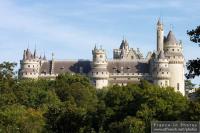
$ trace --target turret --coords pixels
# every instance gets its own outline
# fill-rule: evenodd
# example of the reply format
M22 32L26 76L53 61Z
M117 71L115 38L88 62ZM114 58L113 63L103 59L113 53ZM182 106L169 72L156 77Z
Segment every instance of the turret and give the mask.
M21 61L20 59L20 63L21 67L20 65L19 76L19 78L34 78L32 79L38 78L39 74L40 63L38 62L40 62L39 58L37 58L36 54L36 50L35 50L33 55L29 49L25 50L24 49L23 58Z
M109 85L108 84L109 73L107 69L107 64L108 64L105 50L101 48L97 48L95 45L95 47L92 51L93 56L92 73L91 72L93 80L95 85L97 89L100 89Z
M174 87L175 89L175 91L179 91L180 92L184 95L185 95L184 76L184 58L182 53L183 51L182 47L182 43L181 41L179 42L177 41L172 31L169 31L169 32L166 38L165 37L164 48L165 54L168 59L169 63L169 70L171 75L170 78L170 86Z
M154 60L153 63L154 61L153 72L153 76L154 84L156 84L162 87L166 87L169 86L170 71L169 70L168 63L169 63L166 57L165 56L163 51L160 51L160 52Z
M163 25L160 20L160 18L157 23L157 50L158 52L163 50L163 43L164 39L163 38L164 36Z

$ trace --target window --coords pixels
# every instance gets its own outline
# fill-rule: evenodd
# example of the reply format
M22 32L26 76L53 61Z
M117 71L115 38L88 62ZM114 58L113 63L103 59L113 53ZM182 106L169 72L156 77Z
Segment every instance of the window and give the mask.
M100 54L100 58L103 58L102 54L101 56Z
M164 72L161 73L164 74Z
M165 86L168 86L168 81L166 79L165 84Z
M174 51L174 49L171 50Z
M181 89L178 87L180 87L178 82L177 85L177 90Z
M98 74L98 72L95 73Z
M80 73L83 73L83 67L80 67L79 70Z
M27 66L30 68L30 65Z

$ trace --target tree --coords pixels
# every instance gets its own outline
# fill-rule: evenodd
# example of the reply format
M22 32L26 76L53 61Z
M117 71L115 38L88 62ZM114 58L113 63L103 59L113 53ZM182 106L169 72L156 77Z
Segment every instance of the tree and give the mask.
M29 108L27 108L24 106L18 104L14 104L14 105L9 106L2 108L1 107L0 114L0 132L11 133L9 132L22 133L20 132L27 133L33 133L40 132L44 131L44 127L45 123L44 116L43 118L42 112Z
M56 106L50 106L47 113L45 113L45 116L47 120L47 129L53 132L58 133L65 133L69 132L70 133L75 133L79 132L84 125L84 119L86 115L87 111L82 108L78 108L75 103L68 101L60 105Z
M12 85L13 85L15 81L14 78L14 73L15 75L14 69L16 65L16 63L4 62L0 64L0 92L1 94L6 93L12 92Z
M192 90L195 86L196 85L192 83L191 80L185 80L185 87L186 95L188 95L190 90Z
M200 58L196 58L198 59L189 60L186 65L187 66L187 70L190 71L186 74L185 75L187 79L196 77L194 76L199 76L200 74ZM190 30L192 31L187 31L187 33L190 37L190 40L195 43L199 44L200 47L200 26L197 26L196 29Z
M16 63L4 62L0 64L0 78L1 82L3 80L8 80L12 79L15 73L14 72L14 68L17 64Z
M110 124L109 129L110 132L113 133L111 132L116 133L145 133L145 125L143 120L133 117L129 116L127 116L123 121L115 122Z

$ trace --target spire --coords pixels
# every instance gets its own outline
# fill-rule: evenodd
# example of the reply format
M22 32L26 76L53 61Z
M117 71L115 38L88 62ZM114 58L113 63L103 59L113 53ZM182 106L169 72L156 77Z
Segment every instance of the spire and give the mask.
M125 39L123 39L120 46L120 49L128 49L129 46L127 40Z
M54 53L52 51L52 62L54 59Z
M26 53L26 59L32 59L32 54L30 50L28 49L30 48L27 48Z
M162 25L162 23L160 19L160 16L157 23L157 25Z
M44 52L43 60L46 60L46 56Z
M24 50L23 56L23 60L27 59L26 58L26 50Z
M94 51L95 50L97 49L97 44L95 43Z
M34 56L35 59L37 55L36 45L35 44Z

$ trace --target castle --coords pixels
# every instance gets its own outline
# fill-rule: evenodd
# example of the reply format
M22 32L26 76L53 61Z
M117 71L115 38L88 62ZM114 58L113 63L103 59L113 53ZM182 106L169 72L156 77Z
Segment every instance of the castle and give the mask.
M45 56L43 58L37 56L36 49L32 55L30 49L24 50L23 58L20 62L21 66L19 72L19 78L31 78L35 79L40 78L48 78L53 79L60 74L68 72L71 73L77 73L84 74L90 77L93 83L98 90L109 85L127 85L127 83L138 83L142 79L147 80L162 87L170 86L174 87L175 91L178 91L185 95L184 78L184 61L183 50L181 41L177 41L171 29L166 37L164 34L163 23L158 19L157 26L157 50L153 52L148 52L147 56L144 58L140 51L129 47L127 40L123 39L119 48L113 50L113 59L108 61L105 49L95 47L92 51L93 59L92 61L86 60L75 60L77 61L69 60L55 60L52 53L52 60L47 60Z

